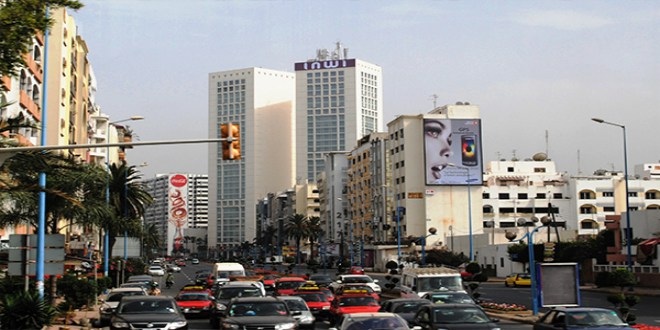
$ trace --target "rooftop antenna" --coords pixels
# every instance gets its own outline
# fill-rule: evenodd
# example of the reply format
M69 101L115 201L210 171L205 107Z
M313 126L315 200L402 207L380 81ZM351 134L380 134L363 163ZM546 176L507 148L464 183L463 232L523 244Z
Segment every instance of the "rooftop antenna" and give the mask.
M547 129L545 131L545 140L546 148L545 152L548 158L550 158L549 149L549 133Z
M437 105L438 96L437 94L433 94L432 93L431 98L433 101L433 109L436 109Z
M580 175L582 174L581 167L581 160L580 151L578 148L577 153L577 171L578 175Z

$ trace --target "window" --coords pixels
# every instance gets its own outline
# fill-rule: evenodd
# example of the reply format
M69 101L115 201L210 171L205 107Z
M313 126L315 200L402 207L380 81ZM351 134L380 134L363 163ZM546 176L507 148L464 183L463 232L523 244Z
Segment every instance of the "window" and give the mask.
M579 193L579 198L582 199L595 199L594 193L593 195L591 191L583 191Z
M526 193L519 193L518 195L518 199L528 199L528 194Z
M507 170L507 172L514 172L514 167L508 167Z
M658 199L657 196L657 192L655 191L650 191L645 194L645 199Z
M585 221L581 222L581 229L594 229L594 223L591 221Z
M547 198L545 193L537 193L536 196L537 199L543 199Z
M610 191L606 191L608 192L603 192L603 197L614 197L614 193Z
M509 198L509 194L507 193L499 193L498 196L499 200L500 199L508 200Z
M490 198L490 194L488 193L483 193L482 195L482 199L488 199Z
M580 207L580 214L593 214L593 207L589 206L582 206L584 207Z
M637 192L630 192L629 190L628 195L628 197L637 197Z
M615 212L615 208L612 206L605 206L604 208L604 212Z
M563 194L561 193L553 193L553 199L561 199L563 198Z
M537 173L545 173L546 171L546 169L544 168L534 168L534 172Z

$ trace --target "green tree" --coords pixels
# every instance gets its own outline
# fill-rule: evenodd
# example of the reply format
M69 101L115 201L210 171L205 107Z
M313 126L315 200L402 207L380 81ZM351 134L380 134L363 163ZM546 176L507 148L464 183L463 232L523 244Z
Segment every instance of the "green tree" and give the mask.
M300 249L301 241L309 237L309 233L308 228L309 218L304 215L300 214L294 214L288 218L284 228L286 237L295 239L296 245L296 263L300 265Z
M109 232L109 246L110 258L112 257L111 253L117 236L124 236L125 232L130 237L140 237L142 226L141 220L145 212L145 208L153 203L153 199L149 193L145 191L140 181L142 177L135 167L122 163L110 165L110 179L109 186L110 194L109 203L113 211L114 215L103 219L102 226Z
M152 223L145 226L141 233L142 242L145 256L150 260L154 259L154 250L158 251L162 248L161 243L162 239L157 227L154 223Z
M31 293L29 292L19 291L14 293L0 296L0 323L3 329L41 329L45 326L50 324L57 311L47 302L39 297L36 292Z
M42 33L52 25L52 20L46 16L47 9L51 9L64 7L77 10L84 5L76 0L6 0L1 2L0 7L0 75L12 76L16 74L18 67L26 65L21 55L29 52L33 37L37 31Z

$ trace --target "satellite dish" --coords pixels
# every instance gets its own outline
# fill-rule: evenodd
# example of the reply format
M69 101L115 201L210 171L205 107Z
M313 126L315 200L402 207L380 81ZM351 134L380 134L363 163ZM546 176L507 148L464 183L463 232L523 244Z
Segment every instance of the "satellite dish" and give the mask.
M550 218L547 216L543 216L540 220L543 225L546 225L551 222Z
M541 220L537 217L535 216L531 218L532 222L537 223Z
M540 152L533 155L533 160L536 161L545 161L547 158L547 154L543 153L544 152Z
M523 218L518 218L516 222L517 222L518 226L523 226L527 223L527 219Z
M511 232L507 231L505 233L505 237L510 241L516 238L517 234L515 232Z

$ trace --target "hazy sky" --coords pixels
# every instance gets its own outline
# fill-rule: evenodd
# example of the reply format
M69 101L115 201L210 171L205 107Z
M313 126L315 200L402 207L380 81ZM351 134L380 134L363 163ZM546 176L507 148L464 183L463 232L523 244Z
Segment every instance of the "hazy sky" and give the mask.
M484 162L516 156L522 160L546 149L546 130L549 137L549 153L560 171L590 173L599 168L623 170L622 129L592 122L592 116L626 125L630 172L635 164L660 161L659 125L660 121L660 1L245 1L83 0L86 6L73 14L90 51L89 57L99 83L97 99L102 108L114 121L141 114L146 120L129 123L142 141L207 138L208 96L208 73L248 67L260 67L293 72L293 64L314 57L318 48L332 49L338 40L349 49L349 55L383 67L385 123L394 119L396 115L428 113L433 107L433 95L437 95L437 106L463 101L481 106ZM127 152L130 164L150 163L142 171L147 178L156 173L184 172L207 173L207 145L139 147Z

